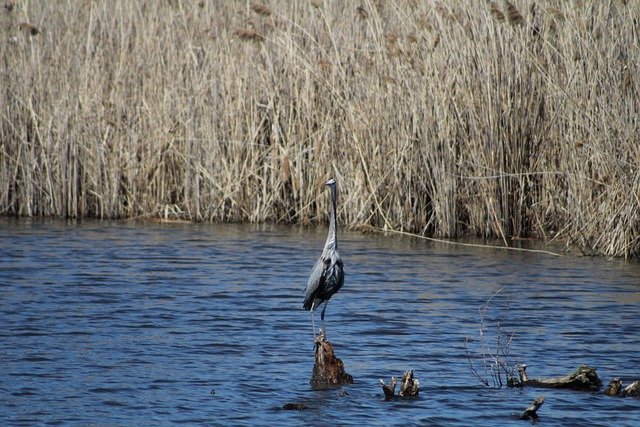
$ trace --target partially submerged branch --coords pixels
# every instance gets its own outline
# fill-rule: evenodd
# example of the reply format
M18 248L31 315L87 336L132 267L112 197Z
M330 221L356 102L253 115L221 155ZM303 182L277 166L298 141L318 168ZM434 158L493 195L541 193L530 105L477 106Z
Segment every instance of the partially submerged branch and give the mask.
M640 380L636 380L631 384L624 389L622 395L623 397L627 397L640 398Z
M622 386L622 381L618 378L613 378L609 383L608 388L602 393L608 396L640 398L640 381L636 380L629 385L623 389Z
M518 367L520 379L520 385L524 386L544 388L558 388L587 391L592 390L597 390L601 388L602 382L597 375L596 370L585 365L580 365L574 373L565 376L548 378L529 379L526 373L527 365L522 365Z
M535 420L539 418L537 414L537 410L543 405L545 398L541 396L535 399L519 418L521 420Z
M398 396L401 397L413 397L419 395L419 381L413 377L413 370L408 370L402 376L400 390ZM397 382L397 377L392 377L389 387L386 385L382 379L380 379L381 386L385 395L385 400L392 400L395 396L395 389Z
M390 400L395 397L395 389L397 382L397 378L392 376L391 381L389 386L386 385L382 379L380 379L381 386L385 395L385 400Z

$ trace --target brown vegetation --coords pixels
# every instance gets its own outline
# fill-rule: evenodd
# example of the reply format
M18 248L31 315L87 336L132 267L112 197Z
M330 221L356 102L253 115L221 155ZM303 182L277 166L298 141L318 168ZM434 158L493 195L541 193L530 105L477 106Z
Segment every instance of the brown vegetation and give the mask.
M638 30L640 2L581 0L467 2L453 1L369 0L356 4L316 0L246 2L167 0L64 2L25 0L0 10L0 74L0 213L9 215L116 218L142 216L170 216L202 221L266 221L309 222L329 211L320 189L329 175L341 182L341 221L443 237L474 235L508 239L526 237L558 238L588 254L634 257L640 255L640 118Z

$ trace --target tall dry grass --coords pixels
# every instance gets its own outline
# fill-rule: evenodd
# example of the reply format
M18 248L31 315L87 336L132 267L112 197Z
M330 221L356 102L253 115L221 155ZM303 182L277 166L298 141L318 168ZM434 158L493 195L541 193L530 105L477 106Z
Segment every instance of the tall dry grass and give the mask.
M305 222L326 218L328 207L321 185L329 175L337 178L341 194L339 215L342 221L444 237L472 235L509 239L533 236L561 239L586 253L631 257L640 255L640 79L639 2L587 0L503 1L364 0L358 4L325 0L274 0L262 3L204 0L76 1L14 0L0 12L2 29L0 50L0 213L12 215L117 218L140 216L176 216L201 221L272 221Z

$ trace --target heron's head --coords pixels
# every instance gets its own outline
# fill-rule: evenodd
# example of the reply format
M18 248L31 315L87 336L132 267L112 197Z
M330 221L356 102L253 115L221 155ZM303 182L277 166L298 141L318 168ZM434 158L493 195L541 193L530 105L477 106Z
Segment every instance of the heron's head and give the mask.
M328 186L335 186L336 184L336 183L335 179L332 178L330 179L326 182L327 187Z

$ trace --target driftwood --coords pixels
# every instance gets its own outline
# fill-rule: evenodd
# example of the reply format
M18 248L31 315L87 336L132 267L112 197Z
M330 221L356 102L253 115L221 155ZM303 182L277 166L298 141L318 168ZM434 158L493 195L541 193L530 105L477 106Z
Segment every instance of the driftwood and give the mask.
M574 373L561 377L529 379L526 373L526 365L520 365L518 368L521 386L537 387L542 388L557 388L577 390L588 391L592 391L600 389L602 385L602 381L597 376L596 370L585 365L581 365Z
M330 342L326 340L325 334L321 331L319 336L315 338L315 360L312 377L310 382L315 387L320 387L330 385L350 384L353 383L353 377L349 374L345 372L342 360L336 357L332 346Z
M419 381L414 378L412 369L404 373L401 382L400 390L398 396L401 397L411 397L419 395ZM389 386L386 385L382 379L380 379L381 386L385 395L385 400L392 400L395 396L395 389L397 382L397 378L392 376L391 381Z
M544 397L540 396L535 399L532 403L524 412L519 418L521 420L535 420L539 418L537 414L537 410L541 407L544 402Z
M608 388L602 393L608 396L640 398L640 382L638 379L623 389L622 386L622 381L618 378L613 378L609 383Z

